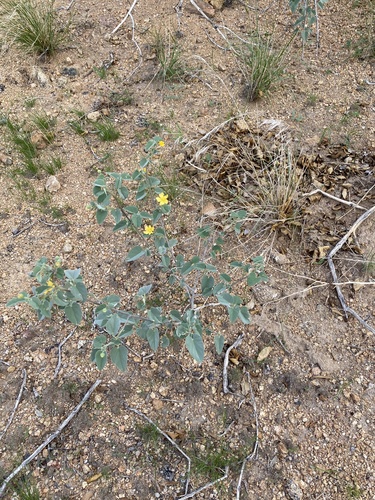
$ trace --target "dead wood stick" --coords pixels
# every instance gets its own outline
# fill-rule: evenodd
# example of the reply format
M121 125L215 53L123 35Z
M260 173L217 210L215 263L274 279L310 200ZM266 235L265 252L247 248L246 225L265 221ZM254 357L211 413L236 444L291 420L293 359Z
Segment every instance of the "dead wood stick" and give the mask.
M91 387L87 392L81 401L64 421L60 425L57 430L46 439L40 446L11 473L3 482L0 488L0 497L3 495L8 484L16 475L38 455L50 442L52 442L78 413L83 405L89 398L94 391L101 382L99 378Z
M129 9L127 13L120 23L118 25L111 33L111 35L115 34L126 21L129 16L130 15L138 0L134 0L133 3Z
M60 370L61 362L61 351L63 346L70 338L75 332L77 328L76 326L70 333L58 346L58 359L54 374L54 378L56 378Z
M7 423L4 429L0 434L0 440L1 440L7 431L10 426L12 422L17 409L22 397L23 391L25 387L27 378L27 373L25 369L23 369L22 372L23 379L22 382L17 399L16 400L14 407Z
M187 469L187 477L185 485L185 496L188 489L190 478L191 460L189 456L185 453L171 437L163 431L148 417L140 411L134 408L130 407L125 404L125 408L133 412L141 417L155 427L157 431L171 443L181 454L187 461L188 466ZM181 497L184 498L186 497Z
M255 440L253 448L252 453L247 456L243 461L239 478L237 485L236 500L240 500L240 495L242 480L246 464L250 461L253 460L257 453L258 448L259 432L259 424L257 410L256 402L251 383L250 376L248 372L246 372L250 389L251 401L253 408L256 426L256 433Z
M373 333L375 333L375 329L370 325L357 313L347 305L339 284L336 271L335 266L333 262L333 258L338 251L339 251L349 238L352 233L356 231L360 224L363 222L371 215L375 212L375 205L358 218L346 234L336 245L330 252L327 257L327 261L330 269L337 295L339 299L342 308L347 319L348 313L355 317L364 327Z
M232 392L228 389L228 376L227 372L230 352L239 345L242 341L244 337L244 334L241 334L237 339L227 350L225 354L224 362L223 367L223 390L224 394L227 394Z
M228 477L228 472L229 468L230 467L226 466L224 475L216 480L205 485L191 492L190 493L178 498L178 500L186 500L192 498L197 494L211 487L217 483L220 482L224 480Z
M308 197L318 193L322 194L322 195L341 203L350 206L350 207L365 211L367 209L353 202L347 201L330 194L320 189L316 189L308 193L306 193L301 196L306 197Z

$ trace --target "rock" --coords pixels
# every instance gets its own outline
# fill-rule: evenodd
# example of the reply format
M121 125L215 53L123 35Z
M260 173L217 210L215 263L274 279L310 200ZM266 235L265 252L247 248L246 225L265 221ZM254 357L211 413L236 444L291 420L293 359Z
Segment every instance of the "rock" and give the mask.
M3 153L0 153L0 163L1 163L5 165L11 165L12 163L12 159Z
M56 176L50 176L47 180L45 186L46 191L47 191L51 193L57 192L61 187L61 185Z
M47 142L44 135L39 131L33 131L30 136L30 141L36 148L41 150L46 148L47 144Z
M45 86L48 84L48 78L45 74L41 69L37 67L33 67L31 73L31 77L35 80L42 86L44 87Z
M285 487L285 491L287 495L290 500L302 500L303 496L303 493L301 489L295 481L291 479L286 483Z
M87 119L92 122L97 122L99 119L101 115L100 111L94 111L87 114Z
M209 0L209 2L214 8L214 9L218 10L222 10L224 4L224 0Z
M63 248L63 253L68 253L72 252L73 248L71 244L69 242L65 243L65 244Z

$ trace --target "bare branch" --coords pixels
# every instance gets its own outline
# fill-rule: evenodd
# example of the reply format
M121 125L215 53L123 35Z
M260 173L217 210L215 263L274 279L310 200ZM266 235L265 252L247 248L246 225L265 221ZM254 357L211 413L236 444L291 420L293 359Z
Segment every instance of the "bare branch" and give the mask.
M225 354L223 369L223 390L224 394L232 393L231 392L228 388L228 378L227 371L229 360L229 356L231 351L239 345L240 345L244 337L244 334L241 334L237 339L227 350Z
M127 13L123 19L119 24L111 33L111 35L115 34L126 21L129 16L131 13L133 9L137 3L138 0L134 0L133 3L129 9Z
M228 472L229 468L228 465L225 469L225 474L221 477L216 480L205 485L191 492L190 493L178 498L178 500L186 500L192 498L197 494L211 487L217 483L222 481L226 479L228 476Z
M348 313L355 317L364 327L373 333L375 333L375 329L370 325L357 313L347 305L339 284L335 267L333 262L333 258L338 251L339 251L349 238L352 233L356 231L360 224L363 222L371 215L375 212L375 205L358 218L356 222L352 226L346 234L336 245L330 252L327 257L327 261L333 278L333 283L342 308L344 312L346 317L348 317Z
M125 404L125 408L131 411L140 416L156 428L156 430L172 444L184 457L187 461L188 465L187 470L187 477L185 485L185 495L187 494L190 478L191 460L189 456L185 453L171 437L163 431L148 417L140 411L134 408L130 407ZM184 498L189 498L187 497L181 497Z
M75 332L77 328L76 326L71 332L58 346L58 361L55 370L54 374L54 378L56 378L60 370L61 362L61 350L63 346L70 338Z
M353 208L356 208L360 210L366 211L367 209L353 202L347 201L337 197L319 189L315 189L309 193L306 193L302 195L304 197L308 197L313 195L319 193L333 200L349 206Z
M23 369L22 372L23 379L22 382L17 399L16 400L13 410L6 425L4 429L0 434L0 440L1 440L7 431L10 426L12 422L17 409L22 397L23 391L25 387L27 378L27 373L25 369Z
M250 376L248 372L246 372L250 389L251 401L253 408L256 426L256 433L255 440L253 448L252 453L245 458L242 464L241 470L237 486L237 490L236 499L240 500L240 496L241 486L243 476L245 468L247 463L255 458L257 453L259 436L259 424L257 410L256 402L253 391L251 383Z
M99 378L91 387L87 392L81 401L64 421L60 425L56 431L52 434L26 459L4 480L0 488L0 497L3 495L9 482L27 465L51 442L52 442L78 413L83 405L89 398L93 392L101 382Z

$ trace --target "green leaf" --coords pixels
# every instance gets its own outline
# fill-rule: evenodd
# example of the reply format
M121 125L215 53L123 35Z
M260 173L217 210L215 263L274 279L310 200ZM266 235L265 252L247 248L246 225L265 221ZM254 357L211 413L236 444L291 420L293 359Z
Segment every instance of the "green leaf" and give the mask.
M212 233L212 229L211 226L207 225L197 229L197 233L200 238L204 239L208 238L211 234Z
M203 275L201 281L201 292L204 297L208 297L212 294L212 290L214 286L214 278L211 276Z
M110 316L110 317L108 321L106 322L105 329L111 336L116 336L119 330L120 326L120 320L119 315L115 313Z
M137 213L131 216L131 220L133 224L136 228L140 228L142 224L142 218L141 214Z
M233 323L236 321L239 315L240 310L238 306L232 306L227 308L228 313L230 322Z
M106 341L107 340L105 335L103 334L96 336L93 342L93 348L96 349L100 349L105 345Z
M107 210L97 209L96 214L96 219L98 223L98 224L102 224L107 216L108 215L108 211Z
M102 300L105 304L107 304L112 307L116 307L121 301L121 297L117 295L113 294L114 295L109 295L104 297Z
M133 325L126 324L123 328L119 333L117 337L120 339L129 337L133 332Z
M161 312L161 308L159 307L151 307L149 311L147 313L148 318L153 322L158 324L162 323Z
M171 310L169 314L172 320L178 322L182 322L183 319L179 311L177 310Z
M122 217L122 213L120 209L118 208L111 210L111 214L115 221L115 224L117 224L121 221Z
M80 306L77 302L73 302L72 304L65 307L64 311L67 318L70 322L76 325L80 325L82 318L82 311Z
M194 256L192 259L184 264L181 269L181 273L182 275L186 275L190 273L195 267L195 266L200 260L198 256Z
M245 219L247 216L247 211L245 210L239 210L231 212L230 216L232 219L241 220Z
M71 280L76 280L80 275L81 271L80 269L76 269L74 270L66 270L65 269L64 274L66 278L66 279Z
M159 333L158 329L149 329L147 332L147 339L149 343L150 347L154 352L158 349L159 343Z
M110 357L112 361L115 365L120 371L125 372L127 368L128 353L128 349L125 346L121 345L120 346L116 347L118 346L113 347L110 351Z
M129 195L129 191L128 190L125 186L121 186L121 187L117 189L117 192L121 198L123 200L127 199Z
M101 350L97 350L95 354L95 362L99 370L101 370L105 367L107 360L107 356L106 352Z
M169 338L165 335L163 335L160 342L160 346L163 348L167 348L170 344L170 342Z
M243 324L250 324L251 321L249 312L247 308L248 307L243 306L239 308L239 313L238 317Z
M170 257L166 255L161 255L161 262L163 266L167 269L169 269L170 265Z
M148 159L150 158L145 157L141 159L139 163L140 168L144 168L148 165L150 160Z
M146 254L148 250L143 248L139 246L136 246L130 250L126 258L126 262L129 262L134 261L140 258Z
M253 286L260 282L260 281L257 275L253 270L247 277L247 285L249 286Z
M138 213L138 211L139 211L137 206L127 206L126 205L125 210L128 212L132 214Z
M142 296L147 295L150 291L153 285L151 284L143 286L138 290L138 291L136 295L138 296Z
M120 220L113 228L113 232L115 232L119 231L128 227L129 223L127 220Z
M6 307L11 307L16 305L20 303L27 302L29 297L30 296L26 293L28 292L20 292L22 293L18 294L19 296L21 295L24 297L20 298L18 296L11 299L7 302Z
M203 362L204 356L204 346L202 338L199 334L194 334L192 335L188 335L185 340L185 343L188 350L191 356L199 363Z
M223 292L217 296L218 298L219 303L223 305L228 307L241 304L241 299L238 297L230 294L226 292Z
M221 355L224 345L224 339L223 335L219 334L221 335L216 335L214 341L217 354Z
M228 283L232 282L231 281L231 277L227 274L223 273L221 275L220 273L220 278L224 281Z

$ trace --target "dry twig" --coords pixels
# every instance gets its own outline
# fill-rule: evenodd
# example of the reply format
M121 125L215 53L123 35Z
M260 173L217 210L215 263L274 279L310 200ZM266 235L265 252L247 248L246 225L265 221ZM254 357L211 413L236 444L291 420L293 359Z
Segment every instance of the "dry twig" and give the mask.
M336 245L330 252L327 257L327 261L333 278L333 283L335 287L338 298L340 302L342 308L347 319L348 313L355 317L364 327L373 333L375 333L375 329L370 325L357 313L347 305L339 284L335 267L333 262L333 258L338 251L339 251L349 238L352 233L356 231L360 224L363 222L371 215L375 212L375 205L360 216L357 220L352 226L346 234Z
M4 429L0 434L0 440L1 440L7 431L10 426L12 422L17 409L22 397L23 391L25 387L27 378L27 373L25 369L23 369L22 372L23 379L22 382L17 399L16 400L14 407L7 423Z
M60 425L56 431L52 434L26 459L4 480L0 488L0 497L3 495L9 482L27 465L51 442L52 442L78 413L83 405L89 398L93 392L101 382L99 378L91 387L87 392L81 401L64 421Z
M111 33L111 35L115 34L126 21L129 16L130 16L132 11L136 4L138 0L134 0L132 4L124 18L122 20Z
M306 193L301 196L306 197L308 197L318 193L323 195L333 200L349 206L353 208L357 208L357 209L365 211L367 209L353 202L347 201L330 194L320 189L316 189L308 193Z
M55 370L54 374L54 378L56 378L60 370L61 362L61 350L63 346L70 338L75 332L77 328L76 326L70 333L58 346L58 361Z
M246 463L252 460L256 457L258 447L259 431L259 424L257 410L256 402L253 391L251 383L250 376L248 372L246 372L250 389L251 401L253 408L255 420L256 428L256 433L255 440L253 448L252 453L245 458L242 464L241 470L237 486L236 499L240 500L241 485Z
M228 465L225 469L225 474L221 477L216 480L205 485L191 492L190 493L178 498L178 500L186 500L192 498L197 494L209 488L217 483L222 481L226 479L228 476L228 472L229 468Z
M126 409L133 412L141 417L154 426L159 433L164 437L182 454L187 461L188 464L187 469L187 477L185 485L185 495L187 494L190 478L191 460L189 456L185 453L171 437L163 431L148 417L140 411L134 408L125 405ZM181 498L191 498L186 496L185 496Z
M241 334L237 339L227 350L225 354L224 362L223 367L223 390L224 394L226 394L231 393L231 392L228 387L228 376L227 372L230 352L239 345L240 345L244 337L244 334Z

